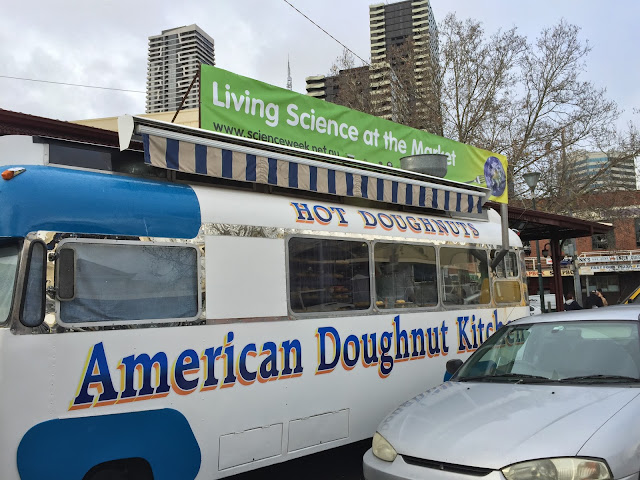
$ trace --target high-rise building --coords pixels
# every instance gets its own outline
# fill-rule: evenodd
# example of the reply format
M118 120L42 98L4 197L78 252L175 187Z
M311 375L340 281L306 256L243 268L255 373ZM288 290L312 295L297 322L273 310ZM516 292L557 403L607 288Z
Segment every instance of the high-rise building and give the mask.
M584 184L591 182L588 187L589 190L637 190L635 162L633 158L624 159L616 158L612 155L601 152L594 152L590 153L582 152L576 152L569 157L570 161L568 172L572 180L579 184Z
M371 64L387 61L389 47L401 45L409 39L413 40L413 47L418 53L417 60L422 67L429 58L436 58L438 54L438 38L436 22L430 5L429 0L408 0L400 2L387 4L374 4L369 7L370 22ZM423 67L417 71L423 71Z
M146 113L152 113L174 111L178 109L201 63L215 65L214 44L214 39L194 24L166 30L159 35L149 37L147 84ZM199 86L196 81L184 103L183 108L198 108Z
M322 75L311 76L306 78L306 85L307 95L325 100L332 103L337 103L344 104L349 107L354 108L354 97L364 97L369 96L369 66L364 66L341 70L335 75L326 76ZM341 86L349 91L349 96L345 98L345 96L340 97L339 94Z
M354 96L358 97L363 94L368 97L366 104L371 113L398 122L425 129L441 135L441 123L439 101L432 81L438 58L438 36L435 18L428 0L407 0L390 4L377 4L369 6L371 49L371 66L354 69L341 70L337 76L307 76L307 95L341 104L344 96L338 96L340 85L344 85L346 78L356 79L357 88ZM368 69L368 79L364 82L359 71L364 68Z
M426 124L413 125L433 131L439 127L433 124L434 116L439 118L439 107L438 100L430 80L438 58L438 36L435 18L428 0L408 0L390 4L377 4L369 6L371 53L370 86L373 100L378 115L402 123L415 123L414 115L426 120Z

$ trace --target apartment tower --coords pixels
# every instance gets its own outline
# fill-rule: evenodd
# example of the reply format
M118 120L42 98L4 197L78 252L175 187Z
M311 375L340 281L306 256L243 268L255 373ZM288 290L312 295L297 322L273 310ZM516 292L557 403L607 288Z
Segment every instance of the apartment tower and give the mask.
M635 163L633 158L617 158L613 155L608 154L601 152L576 152L569 156L568 174L570 179L580 185L589 184L588 190L593 191L637 190L636 170Z
M178 109L201 63L215 65L214 44L214 39L194 24L166 30L159 35L149 37L146 108L146 113L154 113L170 111L174 111ZM197 108L199 99L199 83L195 82L182 108Z
M424 129L436 134L441 134L441 121L439 103L432 81L438 58L438 36L436 23L429 0L408 0L389 4L377 4L369 6L371 53L371 66L341 70L338 75L332 76L319 75L306 78L307 95L341 104L339 96L340 87L346 83L356 84L358 88L351 96L366 98L367 111L396 122ZM368 69L368 79L363 79L362 69Z
M438 36L435 18L428 0L407 0L390 4L377 4L369 6L371 54L370 85L372 96L378 115L402 123L407 123L411 115L424 114L430 108L439 111L437 98L429 82L438 59ZM434 129L426 125L414 125L420 128ZM404 65L406 58L409 53L412 58ZM412 106L413 111L406 111L406 105ZM406 71L407 64L411 71Z

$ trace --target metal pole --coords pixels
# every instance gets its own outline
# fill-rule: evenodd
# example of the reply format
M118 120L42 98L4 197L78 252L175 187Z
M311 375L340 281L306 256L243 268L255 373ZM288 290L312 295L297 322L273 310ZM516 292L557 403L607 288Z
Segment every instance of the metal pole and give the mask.
M585 305L583 304L581 284L579 269L577 261L577 256L573 254L572 258L573 274L574 284L575 300L584 308Z
M200 72L199 68L197 72L194 76L186 92L181 101L180 105L176 111L170 123L174 123L186 100L196 80L200 77Z
M539 291L540 305L542 313L546 313L545 305L544 300L544 291L542 270L541 261L539 240L537 238L536 241L537 266L538 271ZM535 195L532 195L533 207L534 212L536 209Z

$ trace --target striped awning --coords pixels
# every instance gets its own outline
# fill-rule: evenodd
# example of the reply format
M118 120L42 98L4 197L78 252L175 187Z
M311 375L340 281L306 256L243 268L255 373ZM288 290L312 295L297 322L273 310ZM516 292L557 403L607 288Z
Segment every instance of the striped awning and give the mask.
M464 213L481 213L485 195L481 192L398 177L360 169L276 153L258 151L251 153L142 133L145 163L166 169L207 176L343 196L354 197L390 203Z

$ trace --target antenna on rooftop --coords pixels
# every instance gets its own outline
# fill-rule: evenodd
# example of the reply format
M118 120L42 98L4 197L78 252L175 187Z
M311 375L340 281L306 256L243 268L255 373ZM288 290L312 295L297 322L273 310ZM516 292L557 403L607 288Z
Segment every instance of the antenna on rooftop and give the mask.
M292 90L292 81L290 67L290 63L289 58L288 56L287 63L287 70L288 68L287 81L286 87L288 90Z

